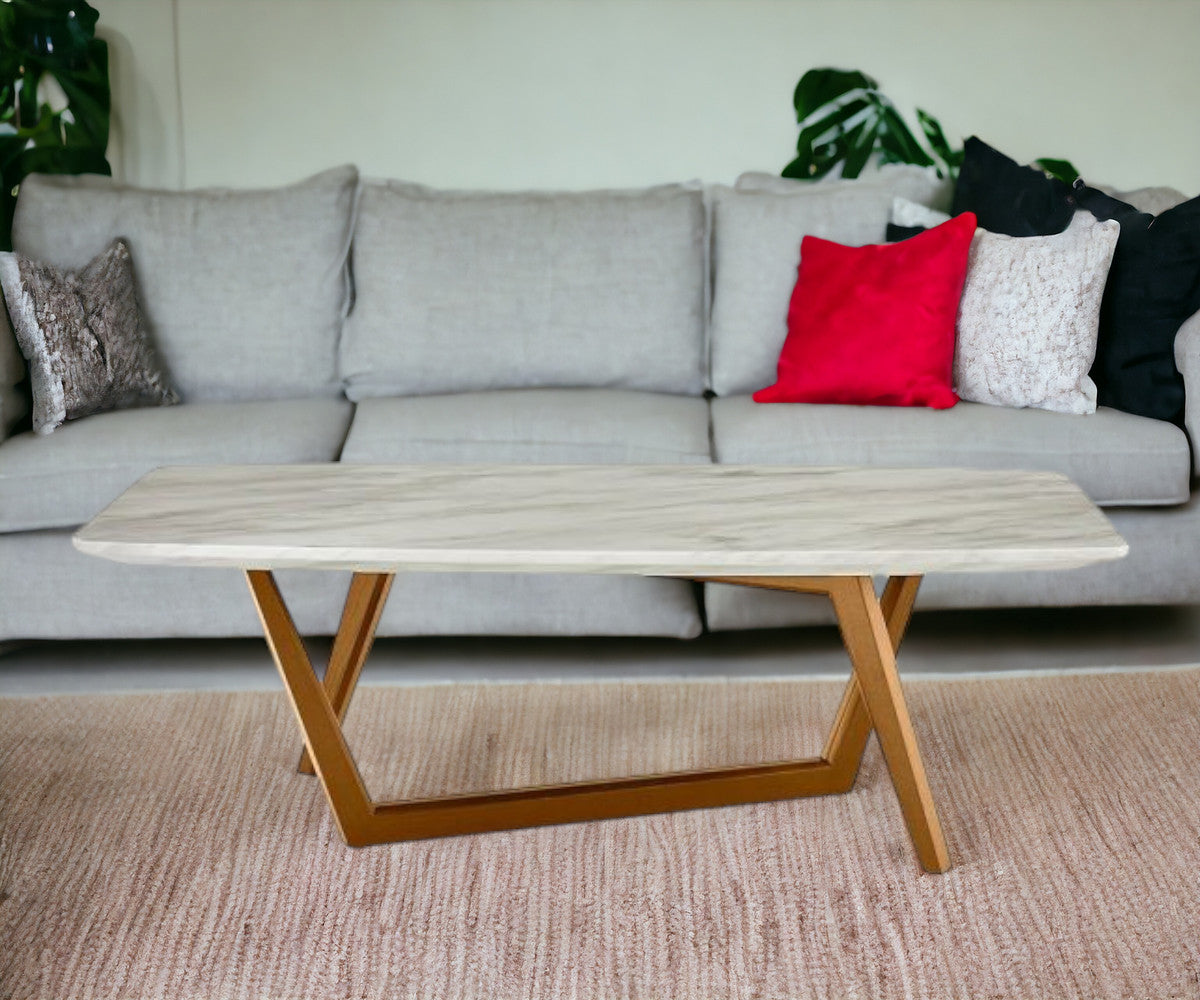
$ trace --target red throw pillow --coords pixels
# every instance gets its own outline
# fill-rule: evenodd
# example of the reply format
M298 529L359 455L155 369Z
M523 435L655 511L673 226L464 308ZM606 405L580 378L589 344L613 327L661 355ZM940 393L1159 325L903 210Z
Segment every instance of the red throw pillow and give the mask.
M952 407L959 399L951 387L956 317L966 273L970 243L976 229L976 216L968 212L899 244L851 247L811 236L803 237L799 270L788 313L788 333L779 358L776 383L753 394L756 402L803 402L907 406Z

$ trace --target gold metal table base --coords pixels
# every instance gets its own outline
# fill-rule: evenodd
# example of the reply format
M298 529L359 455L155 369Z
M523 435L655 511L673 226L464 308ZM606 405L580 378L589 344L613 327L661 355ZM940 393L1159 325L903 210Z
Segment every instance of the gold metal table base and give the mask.
M870 577L735 577L705 578L712 582L827 595L832 601L853 670L821 757L812 759L628 777L395 802L372 802L344 737L341 723L369 650L392 580L392 574L355 573L323 683L316 675L271 571L253 569L245 573L270 647L305 739L300 770L317 773L345 842L353 846L847 792L853 787L870 732L877 733L918 859L927 872L946 872L950 861L900 685L894 657L908 623L921 577L891 577L879 599Z

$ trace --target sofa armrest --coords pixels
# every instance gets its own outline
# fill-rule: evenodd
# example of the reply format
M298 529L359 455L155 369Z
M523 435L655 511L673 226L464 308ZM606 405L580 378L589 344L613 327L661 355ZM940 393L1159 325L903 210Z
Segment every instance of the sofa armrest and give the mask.
M1185 427L1191 444L1193 465L1193 475L1200 475L1200 312L1196 312L1182 325L1176 335L1174 343L1175 362L1183 378L1185 387Z

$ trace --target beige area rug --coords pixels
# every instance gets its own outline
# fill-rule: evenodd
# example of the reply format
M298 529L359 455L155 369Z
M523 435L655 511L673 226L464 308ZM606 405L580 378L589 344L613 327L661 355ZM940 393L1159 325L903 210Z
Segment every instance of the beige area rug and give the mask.
M843 796L355 849L341 844L316 781L296 774L297 732L282 693L66 697L0 700L0 997L7 998L714 998L1197 998L1200 990L1200 669L1068 677L910 682L910 704L956 867L941 877L919 872L876 744L872 741L856 790ZM486 685L363 689L350 715L351 736L373 794L398 796L807 755L819 749L841 685L802 682Z

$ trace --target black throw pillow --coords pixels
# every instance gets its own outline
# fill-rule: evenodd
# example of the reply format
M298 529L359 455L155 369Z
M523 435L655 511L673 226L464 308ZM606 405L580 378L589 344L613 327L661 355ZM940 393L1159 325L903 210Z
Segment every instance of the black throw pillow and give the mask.
M926 231L926 227L922 226L906 226L888 222L886 229L886 242L890 243L901 242Z
M967 211L976 213L979 226L989 231L1019 237L1053 235L1066 230L1075 210L1069 186L1037 169L1023 166L973 135L964 143L964 157L956 184L951 211L953 217Z
M1099 404L1154 418L1183 423L1184 385L1174 361L1174 339L1181 325L1200 308L1200 196L1180 204L1154 217L1078 181L1072 199L1101 220L1115 219L1120 224L1120 233L1103 299L1096 358L1091 374L1097 385Z

